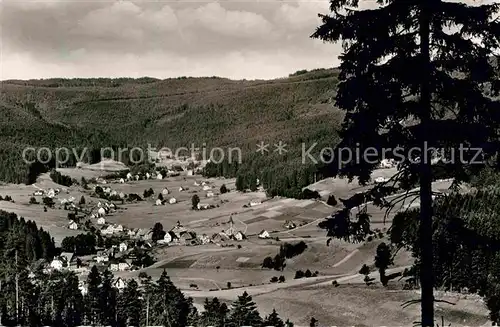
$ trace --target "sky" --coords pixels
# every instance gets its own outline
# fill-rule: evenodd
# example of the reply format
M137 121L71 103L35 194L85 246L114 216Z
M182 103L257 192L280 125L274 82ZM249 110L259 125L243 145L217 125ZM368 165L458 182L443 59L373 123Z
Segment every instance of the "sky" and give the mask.
M317 13L328 13L328 0L223 0L219 1L165 0L0 0L1 55L0 62L0 80L63 77L140 77L147 76L161 78L184 76L217 76L235 79L268 79L282 77L301 69L325 68L339 66L340 44L324 43L309 37L321 23ZM375 0L361 0L371 4Z

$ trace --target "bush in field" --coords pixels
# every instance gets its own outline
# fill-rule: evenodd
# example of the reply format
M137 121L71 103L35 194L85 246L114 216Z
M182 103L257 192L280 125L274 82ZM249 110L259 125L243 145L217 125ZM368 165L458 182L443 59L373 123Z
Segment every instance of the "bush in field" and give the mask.
M31 197L29 203L30 204L38 204L38 203L35 197Z
M278 281L278 277L274 276L270 279L271 284L272 283L277 283Z
M336 206L338 203L334 195L329 195L327 202L328 205L332 206Z
M220 193L223 194L227 193L228 191L228 190L225 184L223 184L220 188Z

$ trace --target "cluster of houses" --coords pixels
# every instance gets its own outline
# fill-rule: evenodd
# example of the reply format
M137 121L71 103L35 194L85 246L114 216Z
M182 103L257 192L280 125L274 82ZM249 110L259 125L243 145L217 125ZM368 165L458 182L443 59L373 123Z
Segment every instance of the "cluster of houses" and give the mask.
M61 189L57 188L56 189L52 188L46 189L48 190L39 189L33 192L33 196L43 196L51 198L53 198L56 196L61 193Z

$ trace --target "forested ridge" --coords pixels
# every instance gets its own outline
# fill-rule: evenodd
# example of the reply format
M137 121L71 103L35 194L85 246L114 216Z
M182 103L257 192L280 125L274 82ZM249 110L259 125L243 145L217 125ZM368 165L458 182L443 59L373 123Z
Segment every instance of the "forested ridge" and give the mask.
M216 77L200 78L182 78L159 80L150 78L132 79L57 79L21 81L17 80L3 81L0 97L0 113L3 118L0 123L0 157L3 164L0 170L0 180L19 183L27 181L27 166L21 159L23 150L26 146L55 148L60 147L92 148L115 147L168 147L174 150L179 147L206 146L209 151L213 147L241 147L246 165L259 169L265 166L283 166L294 165L301 160L301 143L306 142L309 146L316 142L331 146L338 142L337 131L343 116L332 104L338 74L336 70L320 69L309 72L301 71L287 78L265 81L235 81ZM271 144L270 153L264 158L255 157L256 144L261 141ZM281 141L287 144L288 156L281 156L273 152L272 144Z

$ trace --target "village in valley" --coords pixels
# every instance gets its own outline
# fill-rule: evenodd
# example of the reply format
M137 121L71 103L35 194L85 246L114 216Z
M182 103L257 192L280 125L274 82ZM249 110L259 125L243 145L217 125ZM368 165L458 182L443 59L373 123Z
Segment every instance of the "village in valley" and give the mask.
M0 187L0 195L9 195L12 201L0 201L2 208L34 221L44 229L50 232L62 252L50 262L38 262L36 267L46 272L70 270L78 275L80 291L84 294L88 291L87 276L94 265L101 272L108 270L114 273L114 286L121 291L130 278L139 280L142 273L158 278L165 269L174 283L201 309L205 298L215 297L227 301L233 300L244 291L254 295L257 304L266 310L266 304L271 302L286 315L297 321L305 320L309 311L319 312L325 301L312 302L309 309L288 304L298 289L319 292L318 286L336 288L337 284L362 285L366 282L358 271L365 265L372 267L372 280L377 281L377 272L373 265L373 253L384 238L388 227L381 209L368 202L362 206L372 214L373 237L360 244L337 240L328 246L326 232L317 225L338 210L341 200L371 188L336 178L321 180L308 187L318 193L320 198L302 200L279 197L268 197L257 180L257 191L236 191L235 179L202 177L201 173L206 162L198 162L192 158L175 160L159 158L155 164L134 172L118 161L108 160L92 165L80 163L74 168L63 168L41 175L35 184L20 187L7 184ZM385 159L372 176L372 184L386 182L396 171L394 162ZM400 272L411 266L412 260L408 253L402 252L396 256L391 272ZM436 191L444 191L451 185L449 180L435 182ZM70 187L55 183L62 175L74 181ZM324 319L331 315L325 312ZM407 207L416 205L408 202Z

